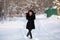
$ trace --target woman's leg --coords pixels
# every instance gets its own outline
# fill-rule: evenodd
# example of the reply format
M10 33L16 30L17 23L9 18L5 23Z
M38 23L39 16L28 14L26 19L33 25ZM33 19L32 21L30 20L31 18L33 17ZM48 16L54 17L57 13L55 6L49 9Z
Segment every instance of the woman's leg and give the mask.
M32 40L32 32L31 34L32 29L31 30L30 28L29 33Z
M28 37L29 35L29 29L27 35Z

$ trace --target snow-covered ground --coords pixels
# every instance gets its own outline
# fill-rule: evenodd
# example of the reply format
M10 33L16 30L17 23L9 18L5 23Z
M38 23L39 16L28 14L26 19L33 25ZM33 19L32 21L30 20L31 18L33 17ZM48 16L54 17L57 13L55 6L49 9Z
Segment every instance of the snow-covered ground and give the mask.
M60 40L60 17L55 15L54 15L49 18L47 18L45 14L43 15L41 14L36 16L35 25L35 30L32 30L33 38L34 39L30 39L26 37L27 32L28 32L26 28L27 19L26 21L25 17L17 18L16 17L12 19L11 17L12 20L8 19L4 21L1 21L0 24L0 40ZM11 21L8 21L9 20Z

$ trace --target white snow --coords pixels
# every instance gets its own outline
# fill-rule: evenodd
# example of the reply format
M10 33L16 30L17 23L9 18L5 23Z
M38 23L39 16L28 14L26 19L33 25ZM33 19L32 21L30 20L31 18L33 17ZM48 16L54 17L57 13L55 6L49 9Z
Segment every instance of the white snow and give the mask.
M60 16L53 15L50 18L47 18L45 14L41 14L36 16L36 20L35 20L35 30L32 30L32 34L33 34L33 39L30 39L26 37L26 35L28 31L27 31L27 29L26 29L26 23L27 23L27 20L25 19L25 17L16 18L17 17L13 18L13 19L11 18L12 20L11 20L7 18L8 20L5 20L6 21L0 22L0 40L60 40ZM10 20L10 21L9 20Z

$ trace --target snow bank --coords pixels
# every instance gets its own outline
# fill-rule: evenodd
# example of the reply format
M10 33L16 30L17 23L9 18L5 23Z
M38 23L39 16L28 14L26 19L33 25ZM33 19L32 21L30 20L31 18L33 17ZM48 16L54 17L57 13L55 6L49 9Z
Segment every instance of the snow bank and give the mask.
M40 19L47 18L47 15L45 14L39 14L35 17L38 18L42 18Z

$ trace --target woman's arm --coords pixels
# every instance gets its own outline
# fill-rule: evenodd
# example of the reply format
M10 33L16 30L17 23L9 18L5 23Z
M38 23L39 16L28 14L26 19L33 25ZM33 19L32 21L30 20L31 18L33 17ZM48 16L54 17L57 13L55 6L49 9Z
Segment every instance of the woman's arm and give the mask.
M35 20L36 19L35 14L37 13L33 13L33 15L32 19Z
M28 13L26 13L26 19L29 20L28 15Z

